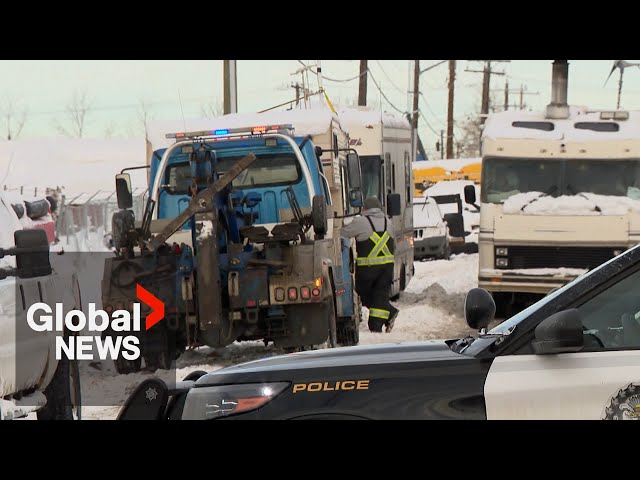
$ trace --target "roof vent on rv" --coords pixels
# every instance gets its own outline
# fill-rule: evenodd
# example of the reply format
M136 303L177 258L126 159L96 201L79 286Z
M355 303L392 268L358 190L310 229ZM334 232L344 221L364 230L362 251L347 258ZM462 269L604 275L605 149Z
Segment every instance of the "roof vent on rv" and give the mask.
M600 120L629 120L629 111L617 110L619 111L604 111L600 112Z
M552 85L551 102L546 109L546 117L550 119L564 119L569 118L570 113L567 101L568 83L568 61L564 60L554 60L552 71Z

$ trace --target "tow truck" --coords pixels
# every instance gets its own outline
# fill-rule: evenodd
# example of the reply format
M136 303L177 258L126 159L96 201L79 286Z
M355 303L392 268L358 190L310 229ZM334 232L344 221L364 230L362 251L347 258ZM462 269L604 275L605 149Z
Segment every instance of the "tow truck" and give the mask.
M329 150L316 145L311 135L297 136L292 123L234 128L221 128L165 134L174 144L154 150L149 176L150 194L142 220L137 222L132 212L131 177L124 171L115 177L119 208L112 219L115 256L106 260L102 285L102 299L106 312L134 307L137 284L164 301L165 320L152 329L141 333L141 348L146 367L166 369L188 346L224 347L236 341L259 340L290 351L321 346L356 345L359 340L360 306L355 290L353 245L339 236L343 218L358 213L362 205L360 161L356 151L333 144ZM119 373L140 371L142 359L120 359L115 362ZM332 175L325 175L322 154L328 152L333 156ZM151 313L143 306L143 316Z

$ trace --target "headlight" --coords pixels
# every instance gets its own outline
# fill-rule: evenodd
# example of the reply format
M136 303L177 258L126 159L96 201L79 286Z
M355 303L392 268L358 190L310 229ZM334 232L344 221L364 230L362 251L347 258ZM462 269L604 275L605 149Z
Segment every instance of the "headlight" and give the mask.
M506 247L496 247L496 256L508 256L508 248Z
M507 267L508 265L508 258L497 258L496 261L496 266L499 267Z
M247 384L193 388L188 392L183 411L182 418L187 420L192 419L213 419L239 413L247 412L261 407L270 401L289 386L288 382L273 383Z

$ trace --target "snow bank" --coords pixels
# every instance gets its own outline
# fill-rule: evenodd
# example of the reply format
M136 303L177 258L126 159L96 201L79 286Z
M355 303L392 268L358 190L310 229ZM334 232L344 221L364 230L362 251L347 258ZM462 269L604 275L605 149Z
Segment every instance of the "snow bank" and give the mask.
M630 212L640 212L640 201L626 197L616 196L609 196L586 193L572 196L564 195L556 198L545 195L541 192L527 192L513 195L504 201L503 212L509 214L546 215L624 215Z
M34 412L46 404L47 400L42 392L37 391L29 395L24 396L19 400L5 400L0 397L0 420L10 420L26 416L32 412Z
M472 288L477 287L478 255L461 254L453 256L451 260L439 260L415 263L416 272L405 291L401 293L399 301L395 304L400 310L393 331L389 333L369 333L365 319L361 324L360 335L360 344L384 343L459 337L476 333L465 324L463 307L466 294Z

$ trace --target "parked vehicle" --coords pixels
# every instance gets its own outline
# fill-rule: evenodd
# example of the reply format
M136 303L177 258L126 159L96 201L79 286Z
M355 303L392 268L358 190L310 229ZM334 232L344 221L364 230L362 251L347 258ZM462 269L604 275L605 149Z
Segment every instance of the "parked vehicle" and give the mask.
M585 271L595 267L640 241L640 111L610 111L571 107L567 103L568 63L556 60L553 65L552 101L544 112L502 112L489 115L482 133L482 173L479 251L479 286L491 292L496 302L500 316L505 318L521 310L554 289L567 283Z
M35 332L27 327L26 314L30 306L40 302L51 304L58 302L63 305L63 312L80 307L80 289L76 279L60 275L52 269L49 258L50 231L34 226L26 230L10 201L0 191L0 419L15 419L35 411L40 419L71 419L80 417L80 381L77 361L55 360L55 344L56 332ZM64 332L68 336L72 332Z
M428 258L443 259L448 260L451 254L450 237L447 224L443 217L437 202L434 198L428 197L415 197L413 203L414 239L414 259L419 260Z

